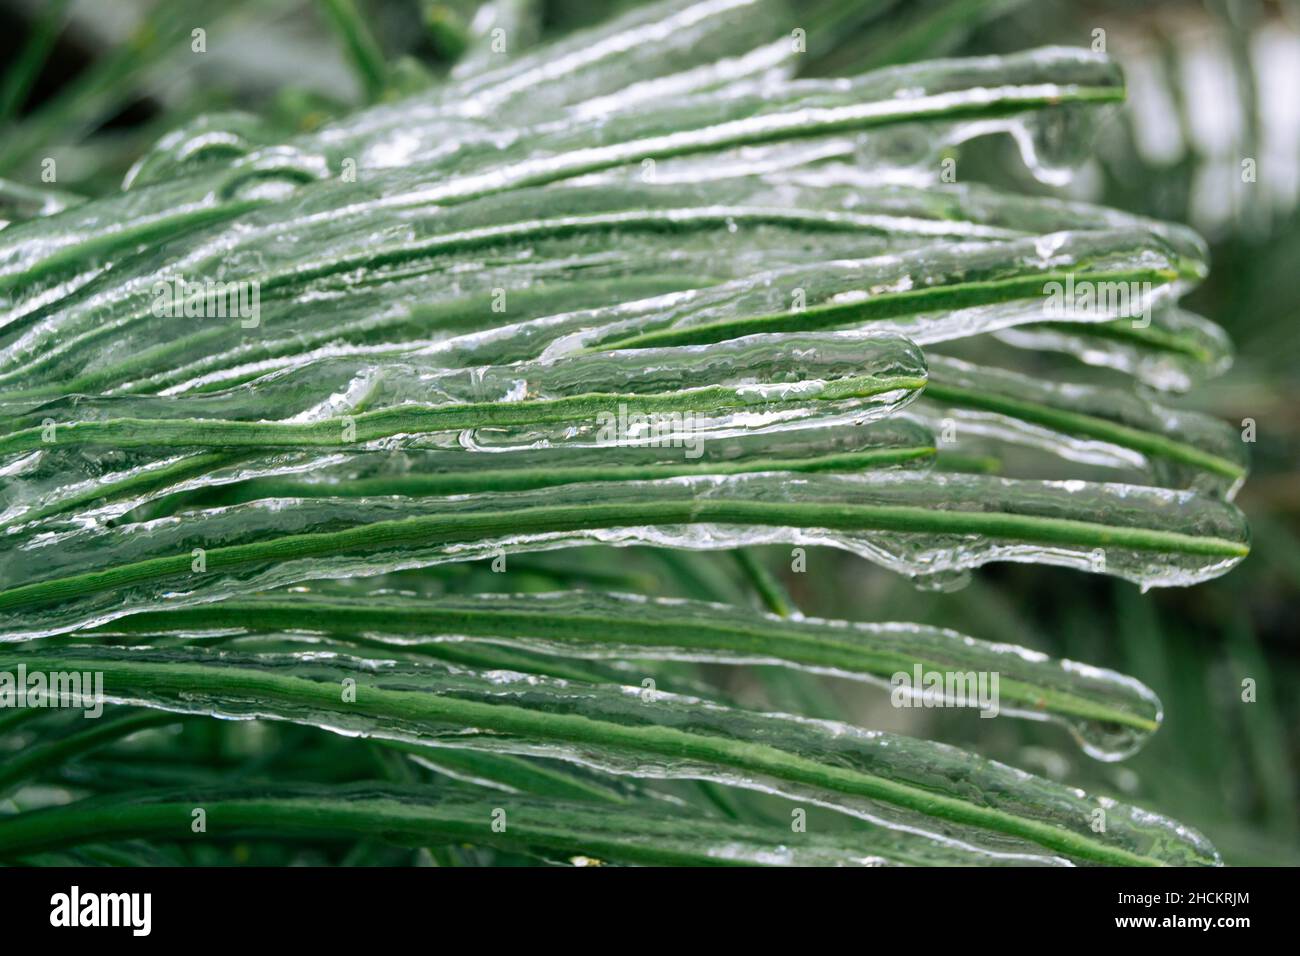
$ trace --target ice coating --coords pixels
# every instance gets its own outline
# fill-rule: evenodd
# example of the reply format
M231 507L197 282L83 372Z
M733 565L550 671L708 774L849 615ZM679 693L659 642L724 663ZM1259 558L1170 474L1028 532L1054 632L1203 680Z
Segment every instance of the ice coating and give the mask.
M630 103L627 111L505 129L474 118L446 117L421 130L417 118L395 106L388 115L401 123L400 152L368 138L367 147L379 162L362 161L362 167L397 167L365 177L373 185L347 184L351 198L335 212L350 217L374 208L402 208L428 203L455 203L506 189L558 181L630 162L928 119L1008 116L1073 100L1114 102L1122 95L1117 69L1105 57L1065 48L1051 48L1012 56L946 60L883 70L847 80L803 80L685 97L666 106ZM176 190L177 208L168 219L179 227L244 211L231 189L251 172L276 164L281 154L303 157L309 168L291 168L292 178L316 178L316 167L330 163L320 150L305 144L288 144L245 153L229 169L188 183L184 178L168 185ZM6 240L0 244L0 285L34 274L55 255L89 239L96 212L62 222L47 221L23 250ZM332 192L329 184L301 192L304 211L313 208L308 199ZM143 207L150 198L148 188L127 192Z
M1125 578L1146 587L1187 585L1215 577L1233 568L1250 550L1244 517L1232 504L1190 492L1119 484L1014 480L982 475L896 472L855 475L764 473L568 485L536 491L426 498L272 499L143 521L39 535L0 554L0 575L10 586L0 593L0 634L11 640L60 632L159 606L200 604L305 580L359 576L509 553L597 543L715 550L765 543L832 545L932 586L960 584L969 570L993 561L1048 563ZM203 573L194 571L195 547L202 550Z
M243 253L220 241L193 251L180 239L180 258L152 252L82 284L42 307L40 321L15 324L0 360L0 385L8 390L41 389L157 391L205 383L203 376L237 377L331 355L431 351L475 365L532 358L562 335L609 325L609 336L636 336L680 326L713 326L712 340L753 331L842 327L870 319L870 328L899 331L925 344L1041 321L1103 322L1124 314L1115 308L1048 312L1046 284L1069 275L1092 282L1125 281L1150 289L1134 310L1160 301L1176 288L1182 263L1173 247L1141 228L1050 233L1032 237L975 222L946 225L943 206L926 211L915 196L896 214L897 199L877 197L879 212L851 208L851 193L820 197L809 188L757 183L736 190L737 202L684 205L674 190L520 196L418 220L403 216L378 226L375 240L360 247L345 223L318 223L303 237L283 236ZM156 311L159 295L178 279L213 275L228 284L257 282L260 308L254 324L236 315L190 319ZM561 201L585 211L557 218L545 208ZM610 231L620 236L618 251L608 251ZM542 218L527 218L531 201Z
M1086 364L1125 372L1144 384L1161 391L1185 392L1199 382L1221 375L1230 368L1233 358L1232 345L1225 331L1214 322L1164 302L1154 309L1148 329L1139 331L1130 323L1109 323L1090 329L1060 325L1030 325L999 330L996 334L999 339L1021 348L1059 351L1073 356Z
M685 439L686 435L727 437L744 431L883 417L905 406L925 384L925 361L916 345L896 335L821 333L804 335L751 335L715 345L574 354L539 362L451 369L432 364L314 363L225 391L179 397L134 396L88 400L74 396L57 402L11 404L7 409L11 431L0 437L0 455L11 464L44 447L130 449L336 447L430 433L476 429L550 429L556 440L598 443L610 417L646 416L663 425L649 437L662 441ZM267 407L278 409L281 419L266 420ZM643 440L631 433L620 435L625 444ZM547 438L530 436L518 440L532 445ZM52 421L56 440L47 440Z
M928 466L934 455L933 435L920 422L899 415L873 422L805 423L808 427L780 431L748 430L727 438L685 435L680 443L621 442L605 445L566 440L521 444L522 434L506 429L415 436L334 451L291 450L230 456L207 451L171 455L130 465L120 453L96 455L84 449L67 455L50 451L21 459L0 489L0 528L6 528L9 541L59 528L96 526L109 523L136 509L153 504L152 517L169 514L180 500L189 508L284 497L424 496L528 489L576 482L638 480L706 473L718 475L751 471L831 471Z
M442 780L437 787L388 783L338 784L328 787L272 785L133 792L126 797L94 797L42 815L38 832L16 835L12 817L0 824L0 850L13 854L82 843L89 837L74 818L85 804L111 814L114 827L160 840L200 802L215 825L252 834L354 837L361 833L391 843L420 848L434 841L496 843L517 854L521 849L540 859L579 866L614 864L651 865L874 866L1060 865L1065 861L960 849L895 828L860 826L831 834L803 833L794 838L781 828L739 824L702 814L685 816L678 808L650 802L632 805L554 799L506 789L480 790L484 781L471 777L450 785ZM402 746L406 759L437 772L453 755L493 756L484 752ZM507 810L510 833L503 839L481 826L497 809Z
M454 148L397 171L375 172L358 182L338 182L319 153L301 145L270 146L241 155L229 170L161 182L18 228L23 236L0 238L0 288L6 358L19 364L0 371L0 386L19 389L75 378L84 390L107 386L103 366L134 356L135 348L100 356L105 338L145 319L142 298L158 280L178 275L220 276L223 282L268 281L268 292L284 278L261 274L277 245L300 250L316 234L343 231L353 240L366 234L365 247L391 245L407 236L406 213L440 209L628 163L853 129L965 115L998 117L1029 109L1062 110L1062 101L1114 99L1119 92L1117 72L1103 57L1056 48L1007 58L942 61L919 68L894 68L847 81L806 80L697 96L658 111L636 108L591 119L543 123L522 133L491 127L472 136L461 118L450 121L461 133ZM151 346L177 337L177 331L163 324L163 334L138 331ZM143 241L161 232L175 236L161 252ZM277 180L288 180L289 194L247 185ZM104 258L117 252L113 277L102 278ZM203 333L208 350L217 331L208 327ZM980 86L996 75L1000 85Z
M847 393L816 372L784 378L734 336L757 332L798 360L808 332L849 325L910 334L925 345L991 333L1015 345L1059 350L1172 391L1226 365L1226 341L1215 325L1177 311L1172 301L1204 273L1204 244L1181 228L1043 199L998 203L977 188L935 186L943 152L978 135L1010 134L1034 177L1058 185L1092 145L1096 107L1121 96L1119 73L1103 56L1060 49L884 70L848 80L793 81L785 4L763 0L671 0L500 68L467 63L440 89L366 111L284 144L241 116L204 118L169 136L130 173L124 196L56 209L42 201L39 218L0 237L0 401L31 430L49 418L71 441L16 447L0 467L1 636L18 639L169 605L200 612L246 599L261 587L591 541L710 549L767 540L832 543L927 581L951 584L983 560L1041 561L1124 575L1145 585L1190 583L1229 569L1247 549L1241 516L1221 501L1145 488L922 475L933 449L902 428L854 441L857 420L895 412L914 396L920 378ZM920 820L820 778L791 781L767 765L653 758L579 740L513 740L507 727L458 722L475 747L527 748L617 772L691 776L799 796L872 822L877 840L804 857L825 862L940 861L1065 862L1024 839ZM956 412L965 425L1088 461L1152 467L1156 480L1231 495L1240 479L1205 466L1207 457L1236 466L1215 431L1165 408L1066 389L1029 393L1057 412L1070 402L1184 449L1172 470L1167 456L989 411ZM697 470L634 436L613 450L592 439L589 420L509 416L614 380L616 397L681 395L696 383L670 364L694 353L723 374L756 367L760 375L724 379ZM180 268L266 284L259 325L154 322L151 284ZM1137 310L1156 312L1148 332L1122 312L1045 315L1042 283L1065 275L1156 285ZM992 651L945 632L875 624L871 640L911 642L956 665L993 664ZM354 660L322 639L300 674L328 682L350 668L427 689L428 671ZM701 827L687 852L796 863L798 852ZM1212 863L1213 851L1173 824L1115 850ZM283 423L291 440L232 456L240 429L166 431L190 409L206 427L227 414L267 438ZM578 684L445 670L467 697L489 685L562 697ZM318 448L313 428L398 409L356 446ZM1049 676L1149 712L1154 700L1123 697L1108 674L1064 663ZM1094 756L1122 756L1141 727L1116 732L1074 712L1074 727ZM954 759L934 787L976 787L987 804L1009 799L1007 777L973 777ZM411 406L509 412L473 429L437 430ZM1027 392L1010 372L946 369L988 399ZM256 695L189 695L180 706L227 717ZM392 725L343 726L325 710L304 721L341 732L387 735ZM742 651L666 644L655 652L709 661ZM676 723L710 727L711 704L663 697L690 712ZM845 661L800 660L786 634L787 665L844 674ZM531 635L528 649L581 656L581 645ZM836 766L835 747L802 739L790 749ZM342 156L361 157L362 184L338 183ZM734 724L744 741L783 731L742 717ZM373 799L363 809L402 824L405 808ZM502 369L542 356L550 376ZM619 699L595 696L594 710L622 719ZM144 429L92 429L144 413ZM927 794L926 750L908 771ZM620 820L587 826L617 845ZM1000 648L1019 668L1038 664L1020 649ZM510 309L486 308L498 289L510 291ZM1153 824L1153 816L1125 809L1125 823ZM434 742L459 746L450 720ZM129 662L184 667L177 656ZM292 666L263 656L245 669ZM818 724L832 739L862 733ZM631 365L648 392L624 385Z
M889 686L895 674L912 675L918 665L926 671L999 674L998 701L983 709L990 714L1054 721L1067 728L1088 754L1103 760L1120 760L1135 753L1159 726L1162 706L1150 688L1125 675L1043 655L1015 644L981 641L955 631L905 622L865 623L809 618L785 619L728 605L595 592L564 592L446 596L433 601L400 594L373 594L359 597L297 592L292 600L275 596L131 616L112 623L99 633L110 639L114 632L199 639L211 634L273 635L281 631L312 634L405 655L440 646L484 643L556 656L596 660L675 660L724 664L770 664ZM948 687L939 697L950 706L971 706ZM919 696L921 688L899 684Z
M213 653L191 648L167 651L111 648L72 648L42 656L43 666L104 671L105 695L112 701L217 716L290 720L350 735L379 736L432 746L467 747L556 758L611 772L649 778L703 779L806 799L873 824L939 843L1023 860L1215 865L1219 856L1200 834L1161 816L1075 790L941 744L856 728L847 724L739 710L691 697L630 687L577 683L503 671L481 672L435 664L413 665L324 653L315 658ZM349 675L359 684L356 702L341 704L338 686ZM1098 809L1104 810L1108 826L1099 834L1090 826Z
M1055 321L1098 323L1137 312L1172 292L1176 277L1174 255L1163 242L1146 233L1061 233L997 243L941 243L873 259L822 263L815 269L795 267L771 272L754 281L729 284L701 292L670 309L656 303L652 318L633 318L577 331L547 347L550 355L576 347L634 347L716 341L747 332L853 327L903 334L921 344L951 340L1030 322ZM1132 282L1145 291L1131 303L1106 303L1096 308L1056 308L1049 290L1070 277L1097 282Z
M1248 461L1247 449L1236 430L1220 420L1199 413L1167 407L1133 391L1063 382L1048 382L1003 369L984 367L931 353L931 379L925 395L936 407L927 415L932 422L951 417L959 429L1013 443L1034 445L1075 461L1102 466L1141 468L1156 485L1191 488L1223 495L1231 500L1246 478Z

